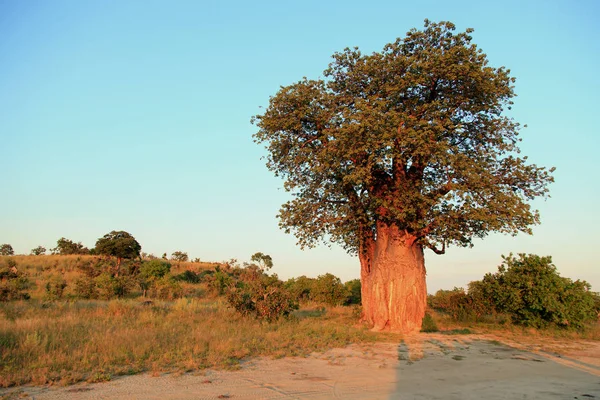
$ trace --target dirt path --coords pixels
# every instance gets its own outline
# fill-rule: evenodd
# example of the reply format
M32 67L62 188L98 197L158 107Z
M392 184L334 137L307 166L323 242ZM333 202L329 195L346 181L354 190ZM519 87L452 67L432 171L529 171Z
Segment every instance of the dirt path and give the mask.
M108 383L84 384L57 388L25 387L0 390L0 395L23 399L224 399L506 399L600 399L600 344L596 342L560 342L541 345L490 336L475 335L453 336L434 334L421 334L398 344L354 345L344 349L334 349L322 354L314 354L306 358L258 359L247 362L239 371L204 371L200 374L170 375L155 377L141 375L118 378Z

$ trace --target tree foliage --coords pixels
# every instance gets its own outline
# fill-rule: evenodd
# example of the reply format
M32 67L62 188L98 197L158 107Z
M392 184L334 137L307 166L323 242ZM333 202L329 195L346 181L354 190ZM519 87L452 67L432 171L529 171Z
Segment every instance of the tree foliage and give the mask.
M89 254L89 249L83 246L81 242L76 243L63 237L57 240L57 244L55 248L51 249L53 254L65 255L82 254Z
M512 255L503 257L504 261L498 268L498 272L494 274L486 274L483 280L481 289L484 293L485 298L491 299L498 311L508 313L514 322L528 326L543 327L551 324L556 326L580 328L586 322L594 321L597 317L591 286L586 281L574 280L560 276L550 257L542 257L535 255L519 254L517 258Z
M176 251L172 253L171 258L176 261L180 262L184 262L188 261L188 254L185 252L180 251Z
M111 231L111 232L98 239L96 243L95 250L97 254L115 257L120 261L122 259L132 259L140 256L141 246L137 241L130 233L123 231Z
M14 252L13 247L9 244L3 244L1 245L0 246L0 255L5 256L9 256L14 255Z
M32 255L44 255L46 252L46 248L40 245L40 246L37 247L32 249L31 252Z
M473 321L480 320L485 316L502 315L517 324L539 328L545 327L550 325L569 328L581 328L585 324L596 320L599 309L597 302L597 294L590 291L591 287L588 282L561 277L549 256L545 257L534 255L519 254L518 256L503 256L503 262L498 268L498 272L486 274L482 280L471 282L467 293L461 287L450 290L439 290L435 295L429 296L428 302L430 307L448 314L458 321Z
M251 256L251 260L254 264L255 262L259 268L264 271L269 270L273 267L273 261L271 256L266 254L264 254L261 252L257 252Z
M333 61L324 72L324 79L312 80L306 79L282 88L272 97L264 113L252 118L259 130L254 136L256 141L266 145L268 152L267 168L285 179L284 187L294 198L283 205L279 214L281 228L298 236L300 246L314 246L319 240L337 242L352 253L377 237L377 224L392 226L415 237L416 242L441 254L448 245L471 246L473 238L485 237L489 232L517 233L530 231L530 226L539 222L538 212L527 203L534 198L547 196L547 186L553 179L550 170L528 163L526 157L519 156L519 124L502 113L512 105L514 79L505 67L489 67L487 57L472 41L472 28L457 34L451 22L432 23L426 20L423 30L412 29L406 36L386 45L380 53L364 54L356 48L333 54Z

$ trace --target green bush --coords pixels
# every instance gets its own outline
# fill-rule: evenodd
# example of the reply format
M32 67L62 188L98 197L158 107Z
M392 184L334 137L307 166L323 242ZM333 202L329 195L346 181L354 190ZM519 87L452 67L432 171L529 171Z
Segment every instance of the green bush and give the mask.
M440 330L439 329L435 321L432 316L428 313L426 313L422 321L421 333L422 332L430 333L434 332L438 332Z
M258 268L251 267L244 270L235 285L232 284L227 291L227 299L230 305L237 311L243 315L250 315L262 320L271 321L287 316L293 311L298 309L298 303L285 288L282 281L278 279L277 275L268 275Z
M215 271L210 277L208 284L212 291L218 295L224 295L227 289L230 285L234 283L233 274L227 271L222 269L218 266L216 266Z
M154 279L159 279L170 273L171 268L171 264L165 260L157 259L152 259L154 260L147 261L143 263L139 271L139 276L143 279L151 280Z
M472 296L466 293L464 288L455 288L451 290L438 290L435 295L428 295L428 305L431 309L448 314L454 319L458 321L465 322L476 321L478 317L474 300Z
M357 305L361 305L361 283L360 279L356 279L347 281L344 285L348 294L344 304L347 305L351 305L355 304Z
M189 270L185 270L185 271L173 277L176 280L196 284L201 282L201 275L196 273L193 271Z
M181 285L170 276L166 275L159 279L152 282L148 292L150 297L155 298L166 300L173 300L182 297L183 291Z
M597 318L593 294L590 285L584 281L574 281L560 276L552 262L551 257L542 257L535 255L519 254L517 258L511 255L503 257L504 261L498 268L498 272L494 274L486 274L483 280L476 285L481 297L489 300L497 311L507 313L514 323L539 328L551 325L563 327L581 328L585 323L593 321Z
M311 293L311 300L327 304L333 306L342 305L350 295L347 289L342 283L340 279L332 274L328 273L324 275L320 275L315 281Z
M285 282L284 286L290 293L292 297L296 299L300 302L308 301L311 297L312 290L314 286L315 279L304 276L301 276L296 278L292 278Z

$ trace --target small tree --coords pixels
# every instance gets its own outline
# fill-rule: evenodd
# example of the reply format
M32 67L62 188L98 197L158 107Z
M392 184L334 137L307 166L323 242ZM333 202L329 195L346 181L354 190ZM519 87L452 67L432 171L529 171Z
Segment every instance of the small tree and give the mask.
M36 256L43 255L45 254L46 250L46 248L40 245L40 246L37 247L31 250L31 254Z
M97 240L95 249L96 253L107 256L116 258L116 268L115 275L118 276L122 259L132 259L140 256L141 246L133 236L127 232L123 231L112 231Z
M3 244L1 245L0 246L0 255L5 256L9 256L14 255L14 251L11 245L9 244Z
M63 237L57 241L57 246L51 250L53 254L65 255L82 254L89 254L89 249L82 245L81 242L76 243Z
M178 262L184 262L188 261L188 255L186 252L178 251L174 251L171 256L172 260L174 260Z
M273 261L270 255L264 254L261 252L257 252L251 256L251 260L254 264L255 262L259 268L263 271L270 270L273 266Z

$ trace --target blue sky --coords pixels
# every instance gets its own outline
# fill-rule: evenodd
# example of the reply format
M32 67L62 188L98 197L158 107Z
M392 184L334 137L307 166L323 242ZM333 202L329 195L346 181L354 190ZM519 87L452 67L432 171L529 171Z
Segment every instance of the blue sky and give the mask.
M264 167L264 150L252 142L251 116L259 113L279 87L306 77L319 78L334 52L357 45L365 52L377 51L413 27L422 28L424 19L453 21L459 30L474 27L474 41L487 54L492 66L507 66L516 78L516 102L511 116L529 127L522 132L522 150L533 163L557 167L549 201L535 201L542 214L542 224L534 228L534 235L513 238L493 234L470 249L450 249L445 256L426 255L429 291L463 285L497 268L503 254L524 252L552 256L562 275L587 280L600 291L600 272L596 251L600 219L596 204L600 193L598 151L600 143L598 125L600 45L600 3L593 1L456 1L386 2L342 1L264 2L202 1L0 1L0 131L2 179L0 201L0 243L11 243L18 254L40 245L51 248L61 236L93 246L98 238L112 230L125 230L133 234L147 252L159 254L181 250L208 262L234 258L245 261L257 250L272 255L280 277L333 273L345 280L359 277L359 262L336 247L301 251L295 244L295 238L279 231L275 215L287 196L280 181Z

